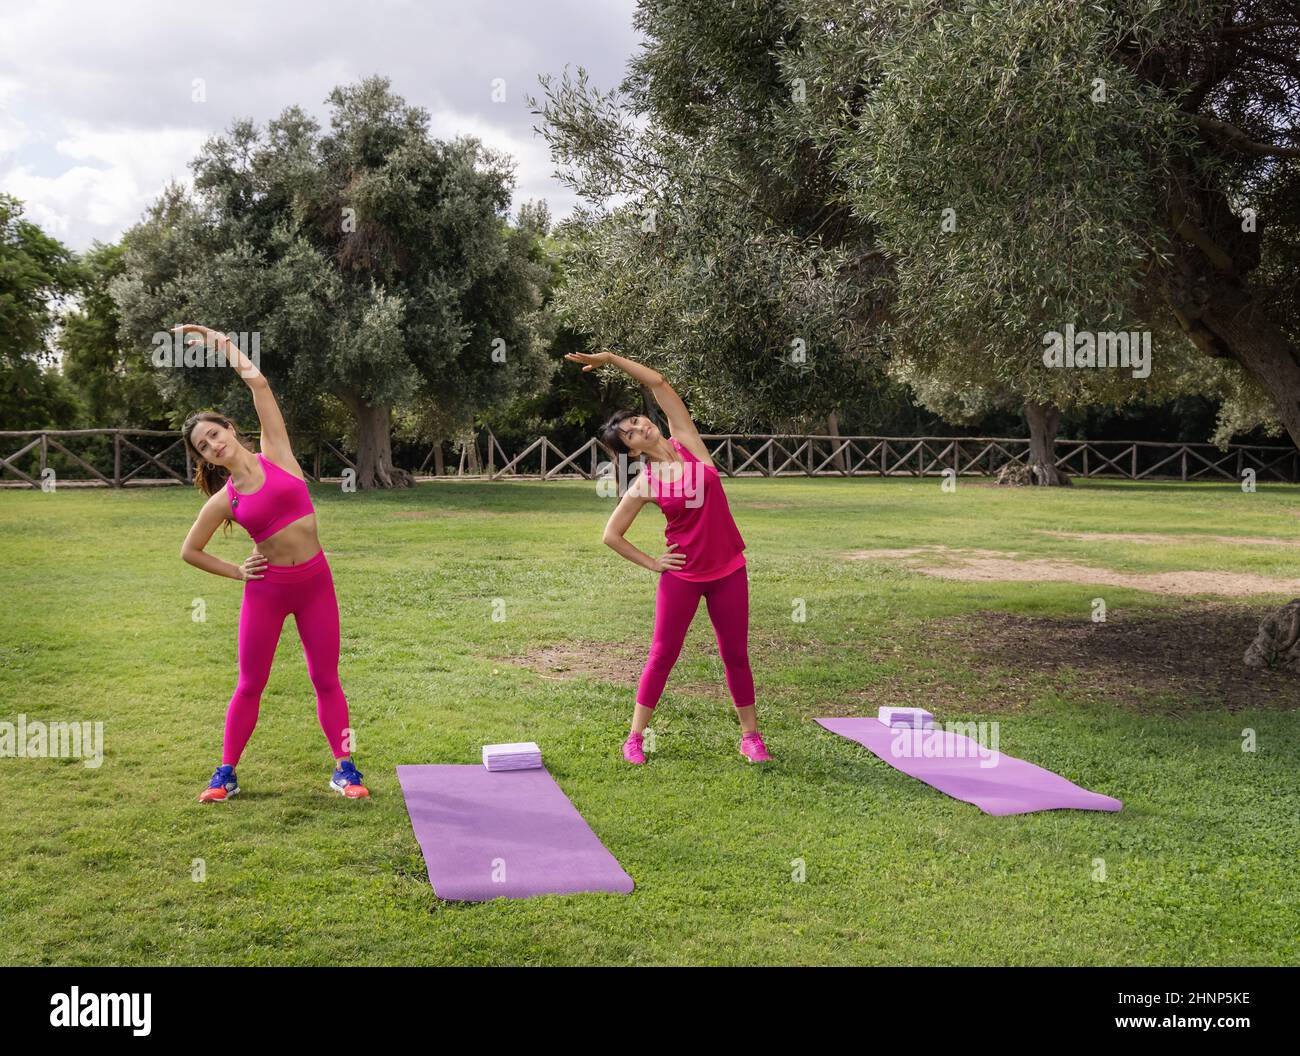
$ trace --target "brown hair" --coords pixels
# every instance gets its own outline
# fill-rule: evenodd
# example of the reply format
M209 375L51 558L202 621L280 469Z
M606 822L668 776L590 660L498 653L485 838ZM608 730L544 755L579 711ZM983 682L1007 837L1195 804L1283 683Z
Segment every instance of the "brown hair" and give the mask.
M193 431L200 422L212 422L229 428L235 433L237 442L244 444L235 423L227 417L216 412L204 411L191 414L186 420L182 428L182 436L185 447L194 463L194 485L204 495L211 496L224 487L229 475L222 467L206 462L194 446L191 437ZM227 517L223 524L223 530L230 531L232 521Z

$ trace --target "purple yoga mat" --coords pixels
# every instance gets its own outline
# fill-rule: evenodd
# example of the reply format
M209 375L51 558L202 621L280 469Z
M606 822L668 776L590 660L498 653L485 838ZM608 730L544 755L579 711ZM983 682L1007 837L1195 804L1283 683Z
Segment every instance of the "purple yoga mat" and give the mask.
M1079 809L1117 812L1123 808L1119 800L1081 788L1057 774L1001 752L981 748L976 741L938 727L936 731L889 728L874 718L828 718L815 721L832 732L861 744L890 765L952 797L976 805L987 814L999 816L1054 809ZM930 750L939 749L941 753L926 758L927 739L933 737Z
M403 765L396 768L414 831L424 857L435 894L444 900L471 901L591 892L631 893L634 884L544 768L490 773L481 765Z

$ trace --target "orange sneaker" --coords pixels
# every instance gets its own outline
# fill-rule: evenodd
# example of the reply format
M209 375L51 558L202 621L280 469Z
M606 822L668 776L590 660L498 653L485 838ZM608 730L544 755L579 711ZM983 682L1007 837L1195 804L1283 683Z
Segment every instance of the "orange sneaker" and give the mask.
M347 798L367 798L370 794L362 783L363 776L356 768L351 759L343 759L334 773L331 782L331 787Z
M199 802L216 802L228 800L239 793L234 767L223 763L214 773L208 787L201 792L198 798Z

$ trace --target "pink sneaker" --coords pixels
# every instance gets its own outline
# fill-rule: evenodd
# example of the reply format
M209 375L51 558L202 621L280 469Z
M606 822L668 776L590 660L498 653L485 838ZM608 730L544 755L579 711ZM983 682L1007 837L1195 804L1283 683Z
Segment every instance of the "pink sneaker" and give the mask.
M646 760L643 749L643 734L630 732L622 748L624 758L631 764L644 764Z
M757 731L750 733L745 733L742 738L739 749L741 754L746 757L749 762L766 762L772 759L759 733Z

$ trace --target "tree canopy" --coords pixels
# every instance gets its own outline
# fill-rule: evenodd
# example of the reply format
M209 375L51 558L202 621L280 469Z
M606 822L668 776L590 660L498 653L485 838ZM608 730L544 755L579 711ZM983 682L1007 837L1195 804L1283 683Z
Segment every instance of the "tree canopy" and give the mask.
M281 395L292 425L301 426L322 416L322 399L338 399L354 418L358 455L358 481L362 487L408 483L410 475L392 465L389 433L395 407L444 436L485 411L535 387L553 367L543 353L548 324L541 306L546 270L535 222L510 226L506 217L513 180L511 161L467 137L444 143L429 136L427 112L408 105L378 76L330 93L331 121L326 133L298 107L290 107L263 128L244 120L208 142L194 164L195 194L173 189L159 199L143 222L126 235L125 273L112 286L126 334L142 350L156 333L179 321L201 321L227 332L258 335L262 371ZM174 403L209 404L243 400L235 373L181 367L168 369L164 385Z
M46 369L55 357L50 342L58 321L58 308L75 289L80 277L73 252L24 217L22 205L14 197L0 193L0 423L21 423L27 428L66 427L76 414L76 399L57 374Z
M1295 341L1297 274L1296 46L1300 25L1294 2L1075 3L1070 0L896 0L857 6L837 0L741 0L729 5L643 0L636 17L647 43L616 90L602 93L581 71L543 79L542 127L569 183L591 204L578 218L586 247L562 307L595 342L658 354L710 384L734 380L721 398L760 408L784 397L797 410L816 414L883 369L944 411L1009 398L1058 406L1113 404L1204 388L1233 396L1233 413L1264 407L1300 441L1300 368ZM1132 332L1151 344L1150 370L1051 367L1043 361L1049 334L1095 342ZM779 353L802 338L811 368L795 370Z

